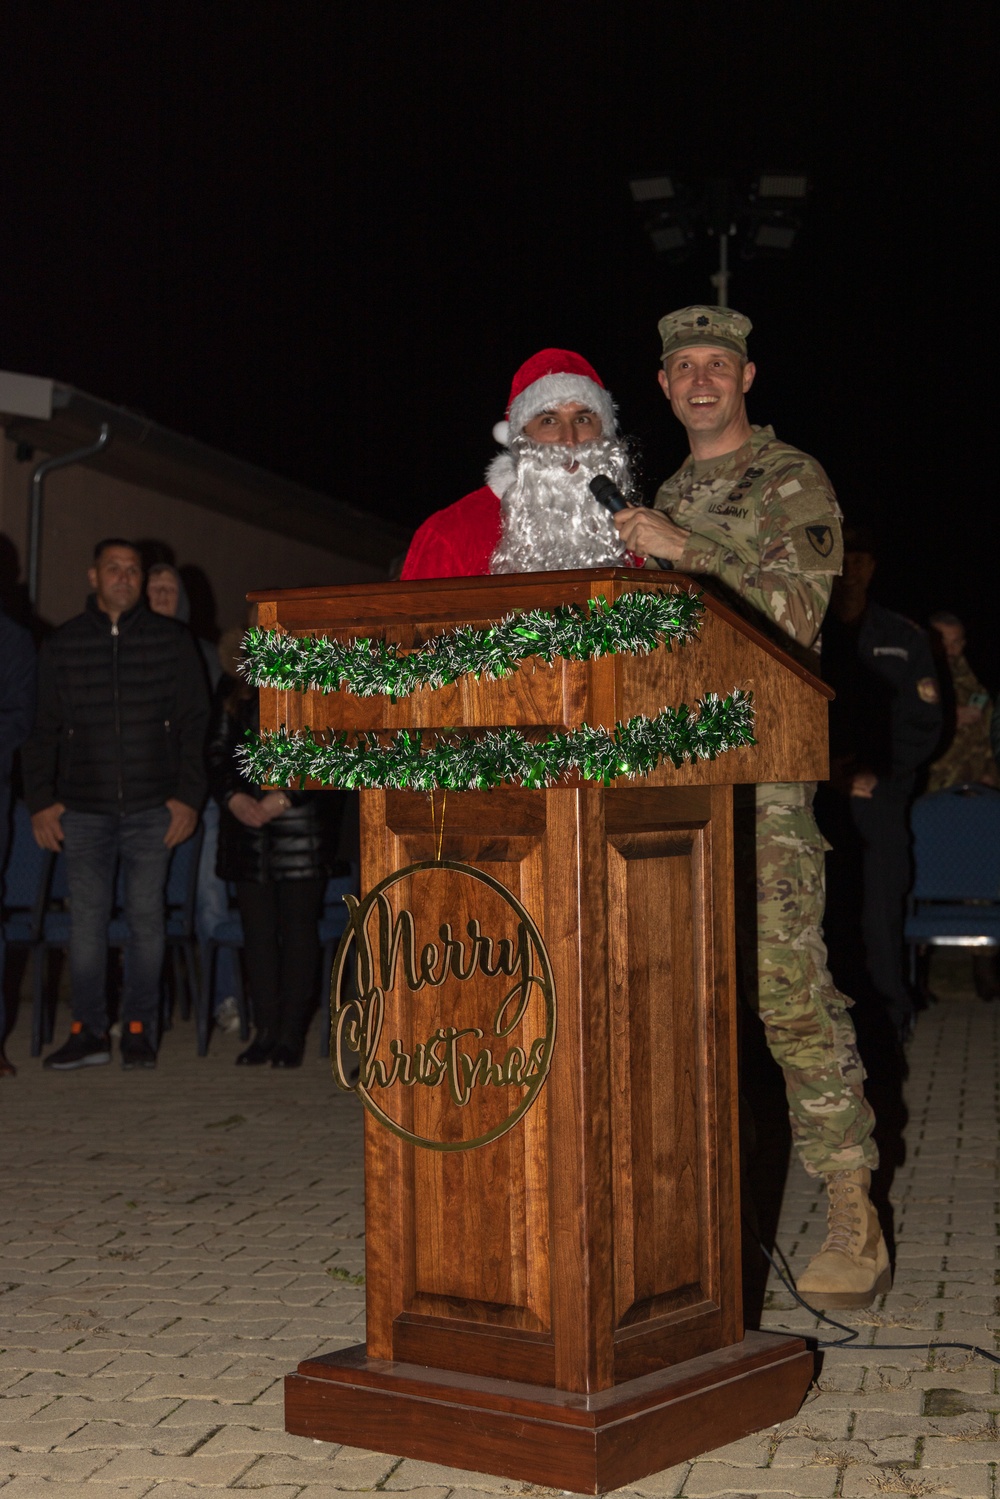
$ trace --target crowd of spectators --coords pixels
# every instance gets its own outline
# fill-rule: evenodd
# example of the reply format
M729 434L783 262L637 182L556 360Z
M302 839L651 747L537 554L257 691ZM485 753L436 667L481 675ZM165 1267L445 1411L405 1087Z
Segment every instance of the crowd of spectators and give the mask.
M188 597L180 571L169 562L154 562L145 577L139 547L118 537L98 542L88 575L91 591L84 611L54 631L37 656L29 632L0 613L0 861L7 852L13 756L20 745L24 794L38 844L65 857L71 910L69 1035L42 1063L54 1071L110 1062L116 1034L123 1068L155 1067L161 1028L165 882L172 849L202 828L196 899L196 932L203 945L231 914L231 891L241 915L255 1035L236 1059L241 1066L297 1067L316 996L319 955L318 923L327 879L335 867L343 799L335 794L265 790L246 781L233 752L258 723L257 697L237 671L244 627L226 631L218 645L191 633ZM831 708L831 777L818 796L817 814L830 846L825 932L836 982L855 997L862 1044L904 1043L915 1024L915 1004L929 995L926 952L914 987L904 966L903 913L912 873L908 814L915 795L968 783L999 785L1000 715L967 660L965 626L952 612L934 612L926 630L880 605L872 595L876 547L866 530L847 527L843 563L823 633L822 671L837 693ZM107 1013L107 931L118 887L129 930L117 1022ZM225 1030L238 1028L236 951L224 945L217 954L214 1024ZM983 999L1000 998L1000 970L995 953L974 958L975 985ZM0 1077L14 1072L4 1056L3 944L0 935Z
M243 918L255 1034L238 1063L298 1067L319 973L318 923L326 883L335 866L342 798L334 794L269 792L241 778L232 754L256 715L256 696L237 674L242 627L222 638L223 652L191 632L184 579L170 563L156 562L145 577L140 547L124 538L106 538L95 546L85 610L50 633L37 655L29 632L0 614L0 857L6 852L13 755L19 746L23 793L37 845L64 858L70 910L69 971L71 1024L67 1039L43 1059L46 1070L61 1071L109 1063L117 1033L121 1063L126 1070L155 1068L162 1025L166 882L172 851L203 829L196 893L196 928L203 944L230 914L230 880ZM108 1010L108 925L118 898L128 928L117 1021ZM228 1030L238 1026L232 948L221 948L215 976L216 1024ZM0 1007L0 1074L14 1073L2 1052L7 1017ZM0 1000L4 946L0 935Z

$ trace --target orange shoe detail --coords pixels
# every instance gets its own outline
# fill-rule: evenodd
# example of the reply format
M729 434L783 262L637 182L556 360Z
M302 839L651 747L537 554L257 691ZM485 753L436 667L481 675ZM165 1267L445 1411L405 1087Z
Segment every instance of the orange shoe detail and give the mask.
M83 1030L83 1023L78 1021L72 1021L70 1029L70 1034L73 1035L81 1034Z
M128 1029L129 1033L135 1035L142 1034L143 1030L143 1023L136 1021L130 1021L128 1024Z

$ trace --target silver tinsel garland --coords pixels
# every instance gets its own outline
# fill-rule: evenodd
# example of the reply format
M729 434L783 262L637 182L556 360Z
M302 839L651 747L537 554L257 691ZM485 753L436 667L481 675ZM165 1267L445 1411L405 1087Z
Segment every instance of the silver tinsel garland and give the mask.
M607 783L615 778L648 775L665 759L678 766L754 743L752 693L736 690L724 699L713 693L698 701L696 714L685 705L665 709L653 718L640 714L610 731L586 725L534 741L514 727L481 733L444 733L426 736L420 731L400 730L383 743L375 734L361 734L353 743L342 733L320 739L310 730L291 735L285 730L251 739L237 754L243 773L254 783L283 787L313 781L327 787L345 789L474 790L515 783L527 787L551 786L566 772L577 771L586 780Z
M704 609L700 595L640 589L624 594L612 604L600 597L586 604L519 612L485 628L461 626L436 636L413 650L364 637L342 642L320 636L299 637L272 630L254 629L247 633L243 671L251 685L289 690L331 692L346 690L357 696L387 695L397 701L420 688L440 688L468 674L495 679L514 673L523 661L535 657L549 664L558 658L585 660L611 654L648 654L659 646L683 645L697 634Z

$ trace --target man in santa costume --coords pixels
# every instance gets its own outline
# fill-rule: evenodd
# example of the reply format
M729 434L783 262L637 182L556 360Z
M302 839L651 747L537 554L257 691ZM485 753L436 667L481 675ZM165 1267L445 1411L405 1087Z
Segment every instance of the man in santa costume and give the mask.
M514 377L505 420L494 427L494 436L504 449L488 466L485 485L430 517L416 532L401 573L402 580L530 572L634 564L607 511L594 500L588 482L597 475L608 475L627 498L631 489L626 450L618 436L614 404L600 377L586 360L571 351L550 348L540 351L522 365Z

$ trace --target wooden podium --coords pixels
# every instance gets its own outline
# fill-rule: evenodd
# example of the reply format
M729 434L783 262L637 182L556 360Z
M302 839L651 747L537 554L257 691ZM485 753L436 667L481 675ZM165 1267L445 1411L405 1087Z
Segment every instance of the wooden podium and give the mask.
M517 727L528 732L613 723L742 686L755 694L757 744L676 769L669 762L641 781L447 794L362 792L362 891L384 890L369 907L368 984L386 987L370 1032L382 1063L369 1062L365 1131L367 1343L304 1361L286 1380L286 1426L290 1432L583 1492L607 1491L795 1414L811 1379L814 1360L801 1339L742 1328L733 908L732 785L823 778L827 772L825 687L725 604L708 597L700 634L686 647L584 662L528 662L504 681L466 680L402 700L261 690L262 727L369 730ZM261 624L300 634L379 637L412 646L461 623L483 625L518 610L617 597L630 589L690 589L680 575L594 571L257 593Z

